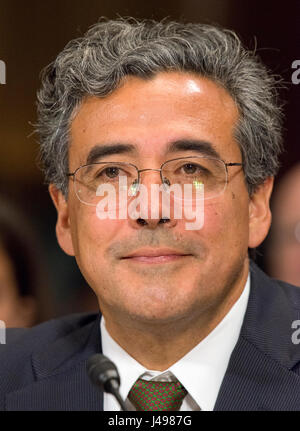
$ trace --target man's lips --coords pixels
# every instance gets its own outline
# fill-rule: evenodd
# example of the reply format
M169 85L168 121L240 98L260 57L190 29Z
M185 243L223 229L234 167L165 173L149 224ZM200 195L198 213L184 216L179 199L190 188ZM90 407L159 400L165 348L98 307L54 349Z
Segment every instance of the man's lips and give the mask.
M126 260L144 263L162 263L174 261L180 259L184 257L190 256L192 255L172 249L163 248L159 249L152 249L146 248L148 249L140 249L122 258Z

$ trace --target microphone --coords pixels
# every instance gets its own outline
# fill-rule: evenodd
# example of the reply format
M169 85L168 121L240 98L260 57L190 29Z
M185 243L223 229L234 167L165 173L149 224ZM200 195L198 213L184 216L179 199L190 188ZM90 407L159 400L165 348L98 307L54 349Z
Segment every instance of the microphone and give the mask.
M117 368L113 362L105 356L101 354L95 354L88 359L87 364L87 372L89 377L93 384L94 384L101 388L102 391L112 394L117 400L120 406L123 411L127 411L126 406L119 392L120 381L120 377Z

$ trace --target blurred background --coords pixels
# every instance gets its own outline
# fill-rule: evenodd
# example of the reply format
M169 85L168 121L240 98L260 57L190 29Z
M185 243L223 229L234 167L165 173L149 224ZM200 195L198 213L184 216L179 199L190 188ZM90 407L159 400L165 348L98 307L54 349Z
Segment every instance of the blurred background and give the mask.
M284 127L285 151L281 158L281 169L274 185L282 187L277 199L276 213L271 233L258 251L257 262L270 274L296 284L300 284L300 167L299 123L300 115L300 73L292 80L292 74L297 71L292 68L292 63L300 59L300 1L212 0L171 0L144 2L136 0L44 0L0 0L0 59L6 63L6 85L0 85L0 297L0 319L8 318L9 311L1 310L6 290L11 286L10 308L18 309L18 319L7 326L29 326L37 322L71 312L95 310L97 305L94 295L80 275L74 259L65 255L58 246L55 235L56 212L51 202L41 173L37 166L38 145L32 126L36 121L35 102L41 69L53 60L70 39L81 36L100 16L114 18L121 16L161 19L165 17L195 22L216 23L235 30L249 48L257 47L257 51L269 69L283 77L287 88L281 91L281 97L285 103L285 122ZM285 196L289 196L288 217L279 214Z

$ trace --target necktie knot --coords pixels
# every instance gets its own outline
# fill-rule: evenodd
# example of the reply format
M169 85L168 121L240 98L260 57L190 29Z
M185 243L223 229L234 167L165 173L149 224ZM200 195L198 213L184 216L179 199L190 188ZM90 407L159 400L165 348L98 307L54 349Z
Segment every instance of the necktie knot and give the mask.
M141 379L138 379L130 390L128 398L136 408L138 410L165 411L176 411L180 409L183 400L187 393L186 389L182 385L178 380L170 382L149 381Z

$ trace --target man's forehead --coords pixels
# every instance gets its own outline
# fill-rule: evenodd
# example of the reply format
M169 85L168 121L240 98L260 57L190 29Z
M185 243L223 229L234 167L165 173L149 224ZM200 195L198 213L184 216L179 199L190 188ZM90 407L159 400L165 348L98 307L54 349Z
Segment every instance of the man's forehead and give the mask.
M164 153L171 143L180 140L199 140L209 142L215 149L218 145L218 141L228 141L233 139L233 130L238 118L236 105L226 90L207 79L183 73L163 73L148 81L139 78L131 77L118 89L108 96L103 98L89 97L84 100L71 126L71 142L75 143L89 140L88 151L95 146L120 143L136 145L142 142L147 146L156 142L157 147L162 148Z
M226 118L233 115L238 115L238 109L230 94L223 87L209 79L193 74L177 72L161 72L152 78L147 80L142 78L131 76L126 77L121 83L118 88L108 95L104 97L89 96L85 98L78 112L84 111L90 114L98 115L102 122L114 120L122 121L132 117L138 120L145 121L157 119L162 120L161 115L162 111L167 117L174 115L179 115L185 113L185 117L191 121L199 121L199 109L203 115L212 110L222 109L222 117ZM218 119L221 120L220 114Z

